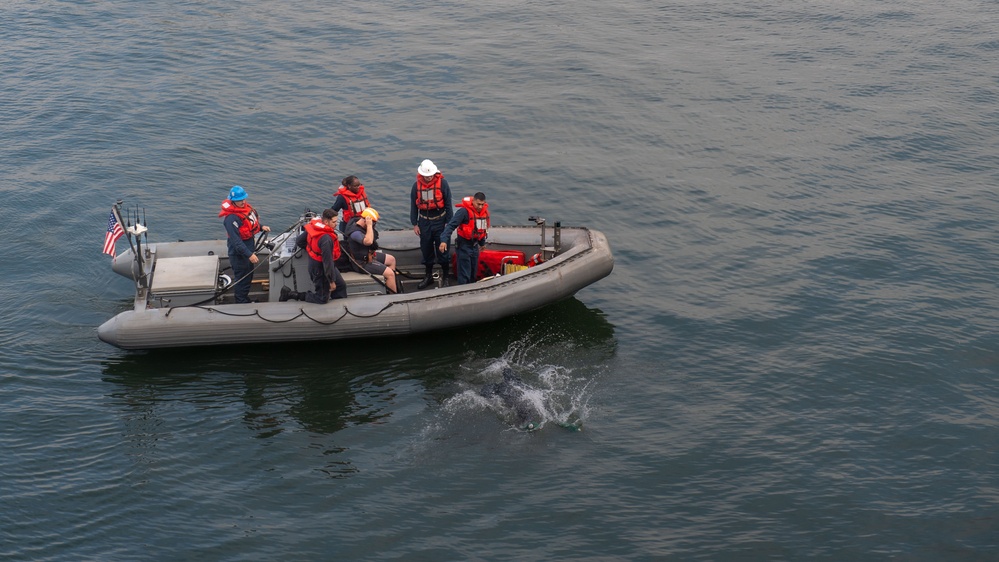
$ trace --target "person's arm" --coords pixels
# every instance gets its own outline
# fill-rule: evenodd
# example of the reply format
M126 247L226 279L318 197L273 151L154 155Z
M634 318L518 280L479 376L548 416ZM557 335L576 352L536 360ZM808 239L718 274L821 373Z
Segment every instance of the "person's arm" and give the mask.
M335 273L334 275L335 265L332 250L333 246L333 242L330 235L325 235L319 240L319 244L322 260L324 270L324 274L331 284L331 288L335 288Z
M417 183L418 182L414 182L411 190L410 203L411 210L410 215L410 221L414 228L414 232L419 236L418 217L418 209L416 205Z
M370 247L374 242L374 224L372 220L368 219L369 220L365 220L366 226L366 232L363 239L363 246Z
M447 180L442 178L441 181L441 190L445 208L445 221L450 222L453 217L455 212L452 203L452 197L450 188Z
M440 252L445 252L450 241L451 235L461 224L467 220L468 216L467 210L463 208L460 208L454 212L453 216L446 226L441 235L439 248Z
M330 208L338 212L345 208L346 208L346 203L344 197L341 195L336 195L333 203Z
M349 239L358 244L364 246L364 241L365 234L359 230L354 230L350 235Z
M239 230L241 223L240 219L236 216L230 215L224 220L224 224L228 237L232 240L240 242L238 243L231 244L230 247L235 248L238 255L249 258L253 255L253 254L242 241L242 239Z

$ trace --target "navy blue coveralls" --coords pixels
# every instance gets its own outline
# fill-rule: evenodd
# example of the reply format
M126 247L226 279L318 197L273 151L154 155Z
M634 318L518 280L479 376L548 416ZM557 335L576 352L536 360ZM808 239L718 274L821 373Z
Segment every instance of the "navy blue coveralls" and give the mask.
M423 258L422 262L429 272L432 268L435 262L441 265L442 271L446 273L449 269L449 252L441 253L439 249L440 241L445 241L441 236L447 223L451 220L454 212L451 193L447 180L441 177L441 193L444 204L444 209L429 211L420 211L416 205L417 187L418 183L414 181L410 195L411 211L410 221L412 225L420 227L420 246Z
M460 285L474 282L477 274L479 253L480 248L485 245L486 240L475 241L456 236L455 247L456 252L457 282ZM453 217L448 223L442 236L444 242L450 240L450 236L460 225L469 221L470 217L467 209L462 207L456 210Z
M242 223L241 219L235 215L228 215L223 218L223 223L227 233L227 244L228 256L235 280L239 280L234 287L235 303L250 303L249 294L252 282L252 273L253 267L249 259L254 249L254 237L242 241L239 229Z

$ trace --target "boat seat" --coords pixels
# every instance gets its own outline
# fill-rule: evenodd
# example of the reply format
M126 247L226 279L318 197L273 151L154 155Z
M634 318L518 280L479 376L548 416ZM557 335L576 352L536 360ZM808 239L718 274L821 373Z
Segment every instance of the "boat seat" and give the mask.
M387 291L383 284L376 282L370 275L352 271L340 272L347 286L347 290L348 296L386 294ZM384 276L375 276L383 282L384 282Z

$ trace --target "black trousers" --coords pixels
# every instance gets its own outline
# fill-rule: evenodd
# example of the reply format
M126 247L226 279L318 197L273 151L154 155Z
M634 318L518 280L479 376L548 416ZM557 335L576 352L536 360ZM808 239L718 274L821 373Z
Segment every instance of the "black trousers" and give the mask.
M447 268L448 264L449 253L440 253L439 248L441 237L446 226L446 222L444 217L434 220L430 220L420 217L418 220L418 225L420 229L420 246L423 258L422 262L425 267L430 268L436 263L441 264L442 268Z
M315 286L315 291L308 292L306 296L306 302L321 304L327 303L331 297L330 282L325 273L325 269L322 262L314 259L310 257L308 269L311 278ZM333 270L336 287L332 294L332 298L346 298L347 295L346 284L339 271L334 266Z

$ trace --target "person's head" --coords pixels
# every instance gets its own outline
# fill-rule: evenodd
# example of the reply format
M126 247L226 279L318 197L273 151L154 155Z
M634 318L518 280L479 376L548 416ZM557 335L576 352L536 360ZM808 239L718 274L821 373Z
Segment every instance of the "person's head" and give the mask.
M425 159L418 168L417 172L421 176L428 181L434 177L438 173L438 169L434 163L429 159Z
M229 194L228 199L236 205L240 207L244 205L247 198L247 194L244 188L238 185L234 185L230 190Z
M341 183L346 188L355 193L360 189L361 183L358 177L353 175L351 175L344 178Z
M473 195L472 204L476 211L481 211L486 201L486 195L482 192L478 192Z
M379 213L375 209L371 207L367 207L362 211L361 215L362 221L370 221L371 225L375 225L379 219Z
M328 226L335 227L338 220L338 216L337 212L331 208L328 208L323 211L322 216L322 222Z

